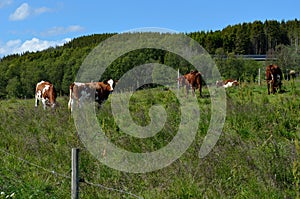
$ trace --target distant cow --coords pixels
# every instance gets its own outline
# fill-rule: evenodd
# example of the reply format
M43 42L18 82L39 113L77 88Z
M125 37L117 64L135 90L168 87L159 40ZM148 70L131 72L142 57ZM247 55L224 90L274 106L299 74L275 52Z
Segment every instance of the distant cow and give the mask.
M111 79L105 82L97 82L83 83L75 82L70 85L70 93L69 98L68 107L72 112L75 100L77 107L81 107L82 104L85 100L90 99L94 99L100 104L105 100L107 99L109 95L113 90L113 83L115 82ZM95 96L91 96L94 92Z
M266 67L266 78L268 91L268 95L269 95L271 91L274 95L276 92L278 87L279 91L281 91L282 82L282 77L283 77L281 69L277 65L271 64Z
M221 86L225 88L231 87L234 86L238 86L239 84L240 83L236 80L230 79L228 79L224 81L217 81L216 84L217 87L221 87Z
M294 70L290 70L288 75L289 77L289 79L295 79L296 77L296 71Z
M192 92L194 96L195 92L196 87L199 91L201 98L202 96L202 77L200 72L196 71L191 71L191 72L184 75L178 78L179 85L182 86L186 86L186 95L188 95L188 91L190 86L192 87Z
M35 107L38 107L39 101L42 101L43 107L45 110L47 106L49 106L53 108L56 106L56 96L57 98L56 92L54 87L50 82L42 81L38 83L37 83L36 87L35 96Z

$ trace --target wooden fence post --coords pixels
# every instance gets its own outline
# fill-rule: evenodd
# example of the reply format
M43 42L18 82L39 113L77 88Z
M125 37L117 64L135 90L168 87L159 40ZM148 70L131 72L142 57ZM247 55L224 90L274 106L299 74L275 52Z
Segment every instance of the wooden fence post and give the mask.
M178 67L177 76L177 91L179 91L180 87L179 78L180 76L179 69Z
M72 148L72 161L71 165L72 167L71 184L71 199L78 199L79 197L79 149L77 148Z
M259 67L258 72L258 85L261 85L261 73L260 75L261 69Z

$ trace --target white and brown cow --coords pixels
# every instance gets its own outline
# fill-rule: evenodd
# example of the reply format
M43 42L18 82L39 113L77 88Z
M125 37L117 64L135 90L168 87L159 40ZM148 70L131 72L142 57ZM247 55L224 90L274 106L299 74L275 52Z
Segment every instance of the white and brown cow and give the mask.
M240 83L236 80L230 79L228 79L224 81L217 81L216 84L217 87L221 87L228 88L234 86L238 86L239 84Z
M56 97L57 97L55 89L53 85L49 82L45 81L40 81L42 82L37 83L36 87L35 96L35 107L38 107L39 101L42 101L43 107L45 110L47 106L50 106L52 108L54 108L56 105Z
M74 103L76 103L76 106L80 108L81 107L83 102L87 100L91 100L92 99L96 101L100 104L107 99L109 95L113 90L113 85L114 81L111 79L105 82L97 82L83 83L77 82L71 83L70 88L69 86L70 92L68 106L68 107L72 112L74 107Z

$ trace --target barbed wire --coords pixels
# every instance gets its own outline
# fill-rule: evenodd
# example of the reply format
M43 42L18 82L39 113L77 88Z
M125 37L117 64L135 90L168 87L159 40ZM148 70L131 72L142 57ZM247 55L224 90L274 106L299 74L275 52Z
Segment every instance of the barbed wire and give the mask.
M143 199L143 197L137 195L130 192L128 192L124 190L114 188L103 186L105 185L93 183L88 181L89 180L82 179L82 181L80 182L82 182L89 185L102 188L103 189L110 191L116 191L114 192L124 193L128 195L130 195L134 197L139 199Z
M54 170L48 169L41 166L35 163L29 161L23 158L17 156L5 150L1 149L0 150L1 152L5 154L13 157L25 163L30 165L47 172L52 174L58 176L69 179L71 179L71 177L67 175L59 173ZM89 181L84 179L80 179L80 183L84 183L90 185L90 186L99 187L106 190L111 191L113 191L126 194L132 196L136 198L143 199L143 197L137 195L127 191L120 189L113 188L105 186L104 185L90 182ZM72 171L70 170L66 173L70 173Z
M0 149L0 151L17 159L25 163L40 169L45 171L49 173L51 173L58 176L66 178L71 179L71 177L63 174L61 174L53 170L48 169L36 164L24 159L24 158L19 157L7 151Z

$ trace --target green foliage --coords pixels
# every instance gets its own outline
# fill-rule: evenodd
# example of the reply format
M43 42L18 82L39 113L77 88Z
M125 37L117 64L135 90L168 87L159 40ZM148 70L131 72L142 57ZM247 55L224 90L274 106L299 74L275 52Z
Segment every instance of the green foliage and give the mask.
M279 22L274 20L267 20L263 22L259 21L255 21L251 23L245 23L234 25L230 25L220 31L198 32L188 33L189 36L194 39L198 42L211 54L216 54L216 50L219 48L223 48L226 53L243 54L266 54L270 49L275 50L276 46L281 44L284 45L300 45L295 43L299 36L300 31L299 27L300 23L298 20L283 21Z
M6 91L8 95L8 97L12 97L10 98L17 97L22 97L17 94L20 93L20 87L21 85L19 80L18 77L13 77L13 78L8 80L8 83L6 87Z
M264 70L264 66L259 62L252 60L246 60L241 58L237 58L234 54L230 54L227 59L224 59L221 55L217 55L215 59L215 61L220 73L224 79L235 79L239 80L243 82L253 82L257 80L258 74L258 69L260 68Z

